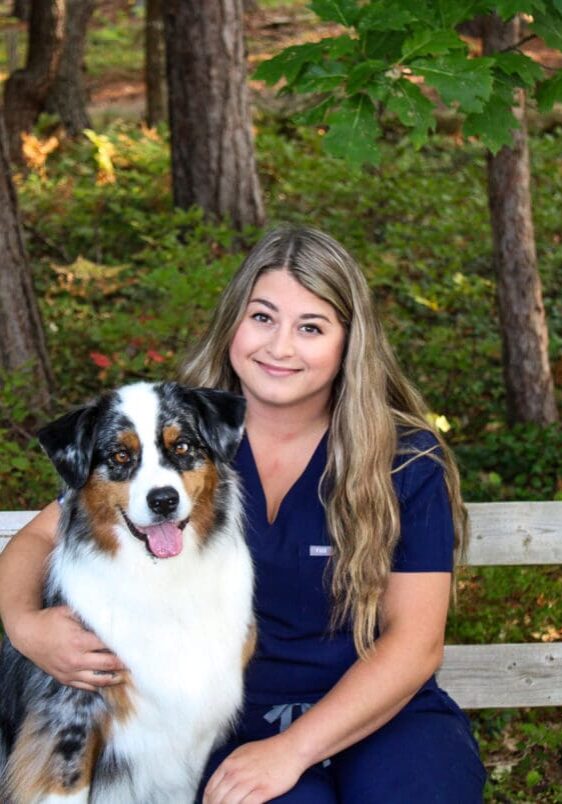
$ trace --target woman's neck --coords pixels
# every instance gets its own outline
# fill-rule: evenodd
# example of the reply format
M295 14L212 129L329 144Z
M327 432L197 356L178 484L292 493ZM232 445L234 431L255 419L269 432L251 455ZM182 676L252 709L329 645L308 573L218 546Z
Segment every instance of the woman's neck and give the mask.
M266 406L254 402L248 404L246 420L246 429L250 437L280 442L296 440L303 436L309 437L313 434L321 435L330 425L330 412L327 408L318 409L318 407L308 409L298 406L294 408Z

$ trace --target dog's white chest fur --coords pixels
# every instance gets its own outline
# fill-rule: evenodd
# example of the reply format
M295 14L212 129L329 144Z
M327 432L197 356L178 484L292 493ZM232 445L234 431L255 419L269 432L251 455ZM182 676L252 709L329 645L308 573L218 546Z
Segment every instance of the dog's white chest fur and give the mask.
M138 544L125 542L116 557L69 552L61 547L54 556L52 577L70 605L93 631L117 654L131 672L130 700L132 712L122 721L113 721L110 745L120 758L134 763L135 794L139 801L189 801L212 745L224 734L242 702L242 649L252 621L252 567L247 547L239 536L228 531L216 534L212 543L201 547L191 537L187 526L183 553L170 560L151 559ZM129 802L130 790L113 789L99 795L104 804Z

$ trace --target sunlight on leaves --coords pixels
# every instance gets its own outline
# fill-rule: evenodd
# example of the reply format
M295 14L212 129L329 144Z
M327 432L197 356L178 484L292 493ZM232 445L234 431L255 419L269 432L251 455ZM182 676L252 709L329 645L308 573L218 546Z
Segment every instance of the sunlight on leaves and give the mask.
M22 140L22 150L25 162L29 169L33 170L42 178L46 178L46 163L48 156L56 150L60 144L59 140L56 136L52 136L47 139L41 139L31 134L23 132L21 136Z
M117 151L114 145L106 135L100 135L90 129L85 129L84 133L94 146L94 157L98 171L96 183L101 185L115 183L116 177L113 159L117 155Z
M441 432L446 433L451 430L451 425L445 415L432 412L429 412L426 416L427 420L433 427Z

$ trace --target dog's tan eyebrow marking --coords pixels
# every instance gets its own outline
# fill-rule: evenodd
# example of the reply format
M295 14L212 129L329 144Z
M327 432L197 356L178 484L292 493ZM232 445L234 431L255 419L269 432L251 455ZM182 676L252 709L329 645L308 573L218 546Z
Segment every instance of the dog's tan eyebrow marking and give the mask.
M125 431L120 433L118 437L118 442L121 444L131 452L134 453L139 453L141 448L139 438L137 434L133 431Z
M167 449L171 448L175 443L181 434L181 428L176 424L164 426L162 434L164 444Z

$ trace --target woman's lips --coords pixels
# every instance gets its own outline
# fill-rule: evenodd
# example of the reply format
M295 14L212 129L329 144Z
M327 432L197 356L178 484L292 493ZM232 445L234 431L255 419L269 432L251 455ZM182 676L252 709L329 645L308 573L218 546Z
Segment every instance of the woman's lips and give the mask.
M301 369L290 368L272 365L261 361L256 360L257 365L263 370L267 373L273 376L280 376L278 377L290 376L300 372Z

